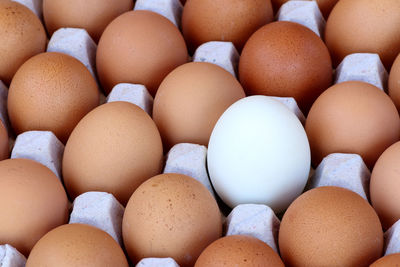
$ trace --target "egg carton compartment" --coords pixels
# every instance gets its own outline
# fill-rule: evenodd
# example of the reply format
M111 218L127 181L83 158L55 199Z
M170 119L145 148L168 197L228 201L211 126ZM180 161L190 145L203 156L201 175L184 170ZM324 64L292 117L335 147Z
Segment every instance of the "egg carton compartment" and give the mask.
M170 20L173 24L179 28L180 28L181 19L182 15L183 7L180 1L178 0L137 0L135 4L134 10L145 10L152 11L161 15L165 17Z
M138 267L162 267L160 266L167 267L179 267L179 266L174 259L170 258L145 258L138 262L139 263L135 266Z
M43 18L43 7L42 9L43 4L43 0L12 0L14 1L24 5L30 9L32 11L41 19Z
M3 267L25 267L26 260L25 256L20 253L13 247L7 244L3 245L0 245L0 265Z

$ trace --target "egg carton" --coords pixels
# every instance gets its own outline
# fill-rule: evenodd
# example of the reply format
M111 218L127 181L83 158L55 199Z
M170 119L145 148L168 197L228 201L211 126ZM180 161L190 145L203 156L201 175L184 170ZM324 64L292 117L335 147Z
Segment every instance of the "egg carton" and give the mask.
M138 267L157 267L161 266L166 267L179 267L179 266L174 259L170 258L144 258L135 266Z
M135 4L134 10L146 10L154 12L159 14L165 17L170 20L173 24L179 28L180 27L183 8L182 4L181 4L180 0L137 0Z
M17 2L26 6L27 7L41 19L43 18L43 0L14 0L12 1Z
M26 260L25 256L18 252L19 251L10 245L6 244L0 246L0 266L5 267L25 267Z

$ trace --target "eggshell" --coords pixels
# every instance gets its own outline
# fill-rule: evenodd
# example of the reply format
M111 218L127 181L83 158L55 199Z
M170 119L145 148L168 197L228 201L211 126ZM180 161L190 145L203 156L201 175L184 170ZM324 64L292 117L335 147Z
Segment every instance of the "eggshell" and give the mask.
M86 30L96 42L99 40L101 35L108 24L114 19L123 13L133 9L133 0L115 0L111 1L107 0L43 0L43 15L46 27L50 35L51 35L57 30L61 28L82 28Z
M84 65L76 59L63 53L50 52L52 53L43 53L31 58L22 65L15 75L9 88L8 101L8 112L13 129L18 134L26 131L35 130L52 131L62 142L66 142L70 134L76 125L85 115L99 104L99 92L96 81Z
M81 120L72 133L66 145L62 165L64 182L70 197L74 198L83 193L90 191L99 191L112 193L124 206L136 188L147 179L161 172L163 157L163 151L161 138L156 126L147 113L137 106L127 102L111 102L98 107L88 114Z
M325 33L325 38L326 44L330 51L335 66L339 64L345 56L354 53L375 53L379 54L382 61L388 70L400 51L400 1L396 0L341 0L334 7L327 21Z
M165 258L170 256L181 266L192 266L204 248L221 236L222 228L221 216L216 201L206 187L196 180L186 175L172 173L159 175L148 180L138 187L130 199L124 214L122 227L124 243L129 256L134 263L144 258L149 257Z
M199 46L204 43L211 41L224 41L233 42L237 49L241 50L247 40L257 29L273 20L273 12L270 0L221 0L217 1L213 0L190 0L184 7L182 17L182 31L189 48L193 52Z
M291 22L279 21L264 26L252 35L246 44L241 55L239 65L239 75L240 81L248 95L265 95L285 97L294 97L302 111L307 113L313 102L323 91L331 85L332 81L332 69L330 56L327 48L320 38L313 32L309 29L299 24Z
M328 17L331 11L336 4L339 0L307 0L310 1L316 1L321 11L325 18L329 18ZM272 3L275 10L277 12L280 7L280 6L289 1L291 0L272 0Z
M167 74L175 68L180 65L187 62L188 58L187 50L185 42L181 34L175 25L166 18L153 12L138 10L125 13L117 18L108 25L103 34L99 42L96 60L98 75L105 92L108 94L115 85L119 83L127 83L142 84L146 86L150 93L154 96L158 87Z
M1 53L0 62L0 80L1 80L8 85L15 73L22 64L31 57L45 51L47 37L43 26L41 22L33 12L23 5L12 1L0 1L0 29L0 49Z
M245 96L244 90L238 81L231 74L220 67L211 63L199 62L191 62L183 65L177 68L166 77L161 84L154 99L153 114L153 118L159 129L162 136L164 145L169 148L178 143L193 143L207 146L213 128L218 119L227 108L232 104Z
M83 224L67 224L54 229L41 238L34 247L26 262L26 267L47 266L67 267L74 266L100 267L113 266L118 267L129 266L123 251L116 241L109 235L105 232L95 227Z
M195 267L200 267L243 266L243 267L247 266L251 267L256 266L284 267L284 265L278 254L270 247L259 239L253 237L242 235L233 235L224 237L215 241L206 248L201 254L196 262Z
M303 191L309 175L311 158L309 145L305 131L297 116L283 104L271 97L263 96L250 96L236 102L225 111L218 121L212 132L208 148L207 163L210 179L215 190L224 202L232 208L240 204L266 204L278 213L286 209L293 200Z
M336 187L319 187L303 194L292 203L284 215L281 223L279 235L279 245L282 258L287 266L367 266L380 257L383 249L383 232L377 215L367 201L357 194L347 189Z
M395 253L397 254L391 254L381 258L369 266L371 267L387 267L396 266L400 266L400 253Z
M0 161L0 244L10 244L20 252L27 256L34 245L42 236L52 229L67 222L68 218L68 200L64 189L60 181L52 171L39 163L26 159L11 159Z
M347 153L360 154L371 171L376 161L385 149L400 139L400 122L399 115L391 99L380 89L370 84L357 81L338 83L327 90L316 100L311 109L307 118L305 127L310 143L312 154L312 162L314 166L318 165L324 157L332 153Z
M2 121L0 121L0 161L8 158L10 155L9 139L7 130Z
M386 229L390 228L396 221L400 219L400 209L399 205L400 199L399 193L400 189L400 181L399 177L400 169L400 142L397 142L384 151L383 153L379 158L375 165L371 175L370 188L371 203L379 216L383 226Z
M396 106L399 111L400 111L400 54L399 54L394 62L390 71L388 85L388 92L392 100Z

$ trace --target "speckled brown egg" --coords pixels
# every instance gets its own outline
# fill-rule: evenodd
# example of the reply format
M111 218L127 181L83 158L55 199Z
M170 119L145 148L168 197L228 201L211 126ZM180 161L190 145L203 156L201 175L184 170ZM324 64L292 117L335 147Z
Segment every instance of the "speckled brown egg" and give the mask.
M219 66L210 63L200 62L191 62L183 65L177 68L166 77L161 84L154 99L153 114L153 118L160 131L165 146L169 148L178 143L193 143L207 146L212 131L217 121L224 111L232 104L245 96L244 90L234 76Z
M8 158L10 154L9 139L7 130L2 121L0 121L0 161Z
M57 29L69 27L72 28L82 28L86 29L93 39L97 42L107 25L114 19L123 13L133 9L133 0L115 0L111 1L107 0L43 0L43 15L46 27L51 36Z
M69 195L73 198L85 192L92 191L100 191L112 193L124 206L136 188L147 179L160 173L163 162L163 149L160 135L155 124L148 114L136 105L126 102L111 102L100 106L88 114L81 120L72 133L65 147L62 165L63 179Z
M8 112L13 129L18 134L26 131L37 130L52 131L62 142L66 142L70 134L76 125L85 115L99 104L99 92L97 84L94 78L89 71L80 61L66 54L52 52L50 53L42 53L30 59L24 63L15 75L9 88L8 103Z
M395 267L400 266L400 253L395 253L397 254L391 254L383 257L379 259L372 264L371 263L370 267Z
M325 33L325 42L331 53L334 65L339 64L344 57L352 53L377 53L388 70L400 51L400 1L396 0L341 0L334 7L327 21Z
M201 254L196 262L195 267L221 267L240 266L244 267L246 266L251 267L255 266L270 267L284 267L284 265L278 254L268 245L260 240L254 237L242 235L234 235L221 238L215 241L206 248Z
M367 201L357 194L347 189L336 187L320 187L306 192L296 199L289 207L284 215L280 226L279 237L279 245L282 258L286 266L306 266L310 267L331 266L367 266L380 257L383 249L383 231L378 217L374 210Z
M380 89L370 84L356 81L338 83L327 90L316 100L311 109L307 118L305 128L310 143L312 158L312 162L315 167L319 164L324 157L332 153L353 153L360 154L371 171L376 161L385 149L400 139L400 118L395 106L389 97Z
M329 18L328 17L331 11L336 4L339 0L308 0L311 1L316 1L318 5L320 10L325 18ZM272 0L272 3L275 10L276 11L285 3L289 1L290 0Z
M68 222L68 201L67 196L62 184L57 176L49 169L43 165L28 159L8 159L0 162L0 244L9 244L16 248L20 252L27 256L37 241L45 234L52 229Z
M299 24L291 22L279 21L264 26L252 35L244 47L239 64L239 73L240 81L248 95L264 95L286 97L294 97L298 103L303 112L307 113L313 102L323 91L331 85L332 79L332 69L330 56L328 50L322 40L313 32L309 29Z
M399 54L393 64L390 71L388 85L388 92L392 100L396 106L399 111L400 111L400 54Z
M203 184L192 178L181 174L172 173L155 176L143 183L133 194L129 201L124 213L122 230L125 247L131 260L135 262L147 257L172 257L181 266L193 266L201 252L210 244L221 236L222 229L221 216L215 199Z
M41 238L34 247L26 262L26 267L48 266L67 267L75 266L98 267L106 267L110 266L117 267L129 267L128 263L123 251L117 242L107 233L95 227L84 224L67 224L54 229Z
M8 85L11 81L12 78L20 66L31 57L45 51L47 39L44 28L41 22L33 12L23 5L12 1L0 1L0 29L0 49L1 53L0 60L0 80L1 80Z
M154 12L138 10L125 13L117 18L108 25L103 34L99 42L96 59L98 75L103 87L104 91L108 94L116 84L125 82L145 85L152 95L154 96L159 85L168 73L178 66L187 62L188 56L186 45L184 40L180 32L176 26L166 18Z
M233 43L237 49L241 50L247 40L257 29L273 20L273 12L270 0L221 0L217 1L213 0L191 0L186 3L183 10L182 19L182 31L189 48L193 52L199 46L204 43L211 41L228 41Z
M370 188L371 203L379 216L384 228L387 229L393 225L396 221L400 219L400 198L399 194L400 188L400 142L397 142L384 151L382 155L379 158L375 165L371 175Z

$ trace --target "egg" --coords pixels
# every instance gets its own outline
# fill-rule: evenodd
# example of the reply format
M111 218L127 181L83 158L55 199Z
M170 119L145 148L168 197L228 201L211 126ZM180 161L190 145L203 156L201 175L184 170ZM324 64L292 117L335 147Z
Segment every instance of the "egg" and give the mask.
M73 131L66 145L62 163L62 172L65 185L69 194L73 199L84 192L93 191L102 191L111 193L125 206L131 195L140 184L149 178L160 173L163 162L163 150L161 138L156 126L148 114L136 105L126 102L111 102L100 106L89 113L82 119Z
M399 54L394 62L390 71L388 85L388 92L392 100L396 106L399 111L400 111L400 54Z
M1 80L8 85L16 72L21 65L31 57L45 51L47 39L44 28L41 22L33 12L23 5L12 1L0 1L0 29L0 49L1 53L0 62L0 80Z
M370 169L372 169L376 161L385 149L400 139L400 120L399 115L395 106L389 97L380 89L368 83L356 81L350 81L337 84L331 87L322 94L314 103L308 115L305 128L309 139L312 153L312 162L315 167L321 162L324 157L332 153L350 153L359 154Z
M76 125L85 115L99 104L99 92L96 81L84 64L69 55L55 52L43 53L31 58L22 65L15 75L10 85L8 99L7 103L8 107L8 112L13 129L18 134L26 131L35 130L52 131L62 142L66 142L70 134Z
M240 81L248 95L265 95L285 97L294 97L303 113L307 113L313 102L323 91L331 85L332 81L332 69L330 56L328 50L322 40L313 32L309 29L299 24L291 22L281 21L265 25L252 35L245 45L240 58L239 67L239 75Z
M166 18L154 12L137 10L124 13L109 24L105 30L99 42L96 59L97 72L104 90L108 94L115 85L119 83L133 83L142 84L146 86L150 93L154 96L158 87L167 74L175 68L182 64L186 63L188 59L188 55L185 42L178 28Z
M252 33L262 26L273 21L273 12L270 0L221 0L217 1L213 0L191 0L185 4L182 15L182 31L189 48L193 52L199 46L204 43L211 41L223 41L232 42L237 49L241 50L243 46Z
M234 76L219 66L210 63L200 62L193 62L182 65L171 72L163 81L160 86L154 99L153 114L153 118L159 129L165 146L169 148L178 143L194 143L207 146L213 128L218 119L227 108L232 104L245 96L244 90Z
M41 238L34 247L26 262L26 267L47 266L69 267L71 266L104 267L108 266L123 267L129 267L128 263L123 251L116 241L107 233L95 227L84 224L67 224L54 229Z
M339 0L307 0L309 1L313 1L317 2L318 5L321 12L325 18L329 18L328 17L331 11L336 4ZM291 0L272 0L272 4L273 4L275 10L278 11L281 6L282 5Z
M380 57L387 69L389 69L395 58L400 52L400 27L397 26L400 24L400 1L396 0L341 0L334 7L327 21L325 33L325 42L331 53L333 59L334 65L338 65L343 59L347 55L354 53L377 53Z
M283 104L267 96L250 96L242 99L234 103L222 114L212 132L208 146L207 163L210 179L215 190L224 202L232 208L240 204L266 204L278 213L286 209L289 205L303 190L307 181L310 169L310 148L304 128L294 113Z
M201 254L196 262L195 267L205 267L236 266L247 266L284 267L284 265L278 254L270 247L265 243L254 237L242 235L231 235L218 239L208 246Z
M400 264L400 253L395 253L397 254L390 254L383 257L371 264L370 267L384 267L395 266L399 266Z
M7 130L2 121L0 121L0 161L8 158L10 153L9 139Z
M380 257L383 249L383 233L377 214L367 201L357 194L347 189L336 187L319 187L303 194L291 204L282 218L279 234L279 247L283 261L288 266L319 266L367 266Z
M123 13L133 9L133 0L115 0L111 1L105 0L71 0L67 1L63 0L43 0L43 16L46 27L50 35L51 35L57 30L61 28L84 28L96 42L99 40L101 35L108 24L114 19Z
M181 266L193 266L201 252L210 244L221 236L222 228L221 215L216 201L204 185L192 178L181 174L172 173L159 175L151 178L145 182L132 194L124 213L122 227L122 231L125 247L130 258L134 263L143 258L152 257L160 258L171 257Z
M20 252L27 256L37 241L49 231L58 226L67 223L68 219L68 199L62 184L54 173L43 165L28 159L10 159L1 161L0 162L0 244L9 244L16 248Z
M397 142L384 151L382 155L380 156L373 169L370 182L370 192L371 202L373 206L380 218L383 226L386 229L390 228L396 221L400 219L400 209L399 204L400 198L398 193L400 189L399 175L400 171L400 142Z

